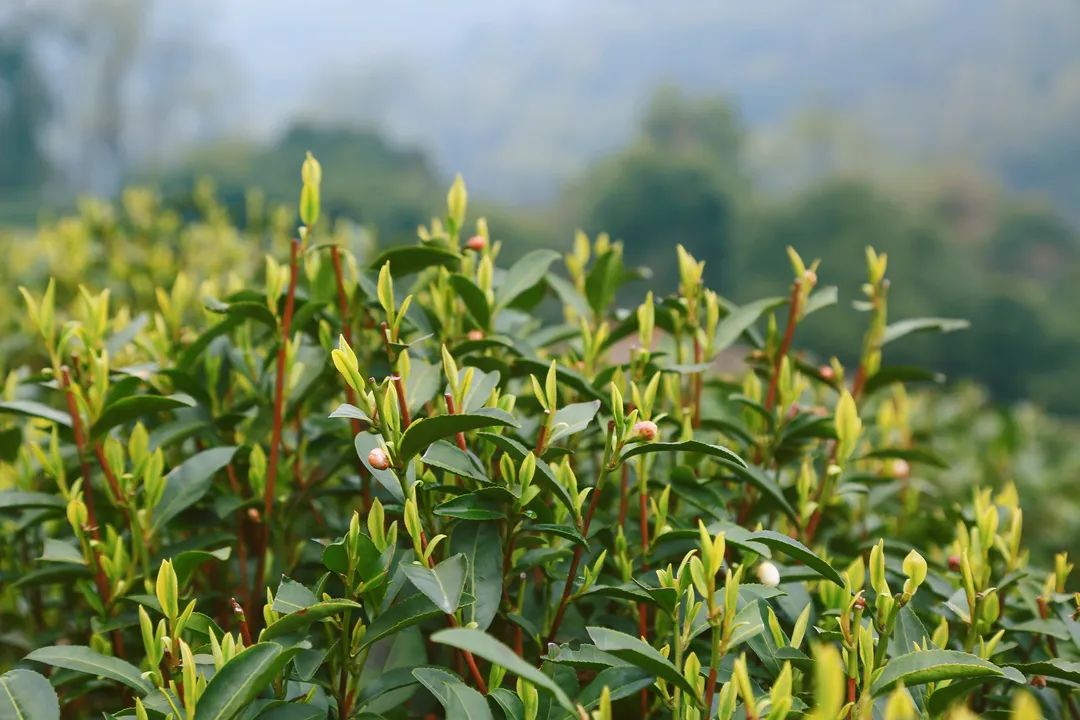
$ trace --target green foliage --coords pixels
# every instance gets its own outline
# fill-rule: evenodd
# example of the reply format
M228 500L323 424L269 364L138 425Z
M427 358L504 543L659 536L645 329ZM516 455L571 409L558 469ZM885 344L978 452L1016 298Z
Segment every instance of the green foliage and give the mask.
M1075 714L1080 600L1066 591L1072 567L1066 554L1028 556L1019 494L1011 484L956 489L931 479L968 453L969 429L939 430L938 396L909 396L903 382L927 373L893 365L893 352L913 332L956 331L960 320L892 318L886 254L865 251L863 340L849 364L818 365L800 348L806 320L827 315L837 293L818 284L830 268L790 252L791 280L783 296L736 305L706 288L707 265L679 246L677 292L619 309L628 282L621 244L580 234L570 255L538 252L503 270L485 221L469 222L466 188L459 178L447 196L447 213L420 229L420 242L361 259L326 227L327 182L310 156L301 175L299 239L265 248L218 217L177 233L206 232L230 239L213 258L191 258L192 268L161 286L97 294L59 282L27 288L25 366L8 376L0 420L6 455L0 476L0 620L3 624L0 718L106 715L119 718L513 718L723 718L964 716L972 710L1019 719ZM110 259L83 264L86 279L156 277L162 268ZM721 372L716 358L736 345L748 351L739 366ZM563 307L559 321L547 322L541 305L553 299ZM85 216L72 236L91 242ZM229 254L246 243L249 268ZM154 207L145 226L166 222Z

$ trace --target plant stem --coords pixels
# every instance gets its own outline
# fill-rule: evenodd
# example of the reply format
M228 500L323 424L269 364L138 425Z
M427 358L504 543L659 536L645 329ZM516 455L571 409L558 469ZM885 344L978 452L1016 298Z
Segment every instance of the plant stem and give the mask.
M446 392L444 396L447 405L448 413L451 415L456 415L457 411L452 393ZM456 442L458 446L463 452L467 450L466 440L463 432L459 431L455 436Z
M408 409L406 395L404 385L401 377L395 374L391 378L397 396L401 421L401 426L402 430L407 429L411 422L410 414Z
M266 555L269 545L273 505L280 454L285 398L285 382L287 351L291 328L298 274L298 255L301 242L297 239L293 239L290 248L290 279L281 327L280 345L278 350L273 403L273 420L264 499L263 528L253 593L264 587L266 567Z
M720 660L721 632L721 627L713 623L711 631L711 649L710 670L706 686L704 702L706 716L709 715L712 705L717 679L718 668Z
M765 406L769 411L775 406L778 381L783 359L787 356L791 346L800 311L801 286L802 282L801 277L793 282L789 306L789 313L784 335L774 359L768 387Z
M576 545L561 598L548 636L547 643L553 642L563 619L572 591L575 577L583 552L582 546ZM590 525L601 493L603 481L610 469L608 465L610 458L610 441L606 441L606 446L602 469L591 496L589 505L582 523L581 530L582 537L587 539Z
M94 581L103 604L107 611L111 595L108 583L103 571L100 552L96 544L100 542L100 531L94 507L89 465L86 460L86 448L85 437L69 370L65 365L61 369L61 377L66 397L67 405L72 424L73 434L80 465L80 470L83 480L83 493L84 503L87 509L87 519L92 540L88 543L94 564ZM123 640L118 629L114 629L111 634L114 653L121 658L125 656Z

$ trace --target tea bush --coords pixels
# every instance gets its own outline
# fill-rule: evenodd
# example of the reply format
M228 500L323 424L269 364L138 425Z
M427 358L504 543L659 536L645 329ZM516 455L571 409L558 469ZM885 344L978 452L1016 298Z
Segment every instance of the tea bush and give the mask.
M466 224L467 195L459 178L449 191L445 216L419 229L420 244L389 248L364 263L320 218L320 166L311 156L303 164L299 236L278 253L285 225L279 220L239 231L214 212L188 226L144 196L144 212L107 217L109 233L83 219L65 228L73 262L89 270L22 291L37 346L20 349L28 365L7 377L2 410L2 662L0 719L69 717L304 720L332 718L759 718L1078 717L1080 599L1065 591L1071 566L1065 554L1030 559L1022 544L1023 516L1016 487L973 488L962 503L944 501L934 413L904 386L935 379L933 372L885 363L889 345L915 332L957 330L965 323L947 318L889 320L887 258L868 248L860 308L868 315L860 364L818 363L796 349L799 323L839 298L792 249L790 294L736 305L705 288L705 266L678 247L679 293L622 310L615 295L638 274L623 264L620 244L579 234L569 255L535 250L506 269L484 219ZM134 257L87 236L121 237L145 254ZM249 266L265 248L260 285Z

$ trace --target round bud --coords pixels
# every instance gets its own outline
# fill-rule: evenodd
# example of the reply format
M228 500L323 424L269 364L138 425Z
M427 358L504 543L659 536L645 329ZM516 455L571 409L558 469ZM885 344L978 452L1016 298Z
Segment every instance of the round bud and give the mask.
M261 523L261 514L257 508L251 507L253 508L248 508L247 513L249 520L254 523Z
M892 461L892 476L898 478L906 478L910 476L910 465L906 460L898 458Z
M959 572L961 568L961 558L957 555L951 555L948 559L948 566L951 571L955 572Z
M467 335L468 340L473 341L480 340L484 338L484 331L477 329L473 329L468 332Z
M780 574L778 568L772 563L768 561L764 561L757 566L756 573L757 577L760 583L768 587L777 587L780 583Z
M652 441L657 437L658 431L657 425L651 421L646 420L635 423L632 429L632 434L637 437L646 441Z
M483 251L487 245L487 239L480 235L475 235L468 239L465 245L467 249L477 252Z
M806 283L812 286L816 285L817 280L817 276L815 271L810 269L806 269L804 273L803 277Z
M833 368L829 365L824 365L819 368L819 374L821 378L829 382L833 381L835 378L835 372Z
M381 448L373 448L368 455L368 462L375 470L385 470L389 468L390 464L390 460L386 452Z
M860 593L855 599L854 603L854 607L858 609L866 609L866 602L864 597Z

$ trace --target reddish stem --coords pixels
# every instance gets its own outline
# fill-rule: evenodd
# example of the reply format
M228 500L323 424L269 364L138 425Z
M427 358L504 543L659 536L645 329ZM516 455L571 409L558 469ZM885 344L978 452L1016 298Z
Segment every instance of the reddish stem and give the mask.
M793 283L789 307L789 313L784 335L773 362L766 399L766 408L771 411L775 405L778 381L783 358L787 356L791 346L795 329L798 323L798 315L800 311L800 292L802 280L797 278Z
M297 239L293 239L290 249L290 279L281 327L281 338L277 358L273 410L273 420L264 499L263 529L253 593L264 587L266 566L266 554L269 546L270 530L280 453L285 399L285 376L288 344L290 335L298 276L298 255L301 242Z
M547 645L553 642L563 619L573 587L575 577L583 552L582 545L576 545L562 595L548 636ZM598 503L601 488L598 484L594 489L583 521L581 531L582 537L587 539L591 521Z
M628 465L624 464L622 468L620 494L619 519L618 523L620 528L625 525L628 514L629 496L630 491L629 486L629 480Z
M95 511L89 465L86 461L85 437L68 367L61 367L62 382L64 389L83 480L83 497L87 512L88 530L92 538L90 545L95 567L94 580L103 604L107 609L110 602L110 589L102 567L100 552L96 544L100 541L100 531ZM114 629L111 634L114 653L121 658L125 656L123 640L118 629Z
M548 427L547 419L551 415L549 411L545 410L545 419L540 428L538 434L535 452L537 457L541 456L545 448L547 439Z
M241 636L246 647L251 647L253 643L251 634L244 610L235 598L230 598L231 605L240 625Z
M706 685L705 694L705 713L708 716L712 706L717 679L717 667L711 667L709 673Z
M410 424L411 420L407 405L405 390L402 378L398 375L393 375L391 379L395 389L398 401L402 430L407 429Z
M454 399L452 393L446 392L444 396L447 406L448 413L451 415L456 415L457 411ZM467 449L466 441L464 433L460 431L456 433L455 438L458 446L462 451L466 451Z

